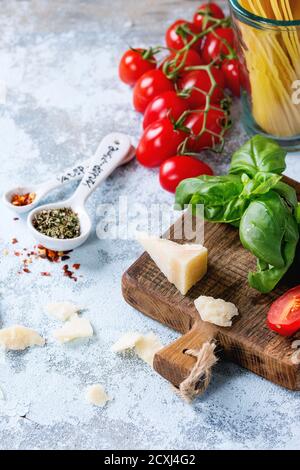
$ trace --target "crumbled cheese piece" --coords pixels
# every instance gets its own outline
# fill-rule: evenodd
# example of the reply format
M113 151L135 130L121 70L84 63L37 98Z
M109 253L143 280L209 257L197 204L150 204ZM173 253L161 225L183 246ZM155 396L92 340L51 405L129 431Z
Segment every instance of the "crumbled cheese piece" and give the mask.
M143 335L135 332L128 332L121 337L112 347L111 350L114 352L121 352L125 351L129 349L134 349L137 355L143 360L152 366L153 366L153 359L156 352L162 348L159 338L155 334L151 332L147 335Z
M142 233L138 235L138 240L143 247L148 253L158 267L171 283L175 285L178 290L184 295L199 281L203 278L207 271L208 256L208 252L206 248L199 244L186 244L182 245L169 240L163 239Z
M82 318L75 316L65 323L63 327L53 332L54 337L60 342L64 343L80 338L90 337L93 336L93 329L88 319Z
M152 367L153 367L153 363L154 355L163 347L157 336L153 333L152 332L147 335L143 336L140 340L138 340L135 346L135 349L138 356Z
M35 331L29 328L20 325L17 325L6 328L0 330L0 346L8 350L23 350L31 346L35 345L44 346L45 340Z
M137 342L143 338L143 335L140 334L136 332L127 332L111 347L111 351L114 352L118 353L119 352L123 352L129 349L133 349L136 345Z
M86 398L87 402L94 405L103 407L110 399L104 389L102 385L98 384L96 384L88 387L87 386L86 393Z
M76 316L80 308L73 304L69 302L60 302L56 303L52 303L45 306L46 311L52 316L56 318L61 321L65 321L70 319L72 317Z
M196 308L200 314L201 318L203 321L212 323L216 325L224 327L228 327L232 326L232 321L231 321L233 317L239 315L238 309L233 303L224 301L223 299L216 299L212 297L201 296L196 299L194 303Z
M2 252L4 256L8 256L9 254L9 250L7 249L3 249L3 252Z

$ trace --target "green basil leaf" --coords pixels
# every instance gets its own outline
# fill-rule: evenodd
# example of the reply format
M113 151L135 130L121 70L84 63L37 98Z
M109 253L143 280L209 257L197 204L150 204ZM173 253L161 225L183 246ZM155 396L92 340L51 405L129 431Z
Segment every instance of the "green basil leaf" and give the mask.
M243 214L240 224L240 238L243 246L255 256L266 263L281 269L285 264L282 254L282 244L286 228L286 218L288 213L286 208L280 197L277 193L270 191L270 192L251 202L249 206Z
M267 266L264 261L258 260L258 271L249 273L248 277L249 283L252 287L263 293L271 292L293 264L297 250L299 239L299 232L296 220L287 210L286 223L286 228L282 245L282 253L284 261L284 265L280 268L272 266Z
M239 174L246 173L248 176L253 177L259 172L267 172L279 174L282 174L286 167L285 161L286 153L275 141L260 135L256 135L247 142L238 150L233 154L229 172L231 174Z
M300 203L298 203L295 210L295 215L297 223L300 225Z
M296 208L298 204L297 195L297 194L295 189L289 185L283 182L279 181L273 188L286 202L291 208Z
M210 176L204 175L197 178L192 178L184 180L179 184L176 190L175 203L182 208L191 203L191 199L196 193L197 197L198 204L203 204L208 207L223 206L240 195L243 189L243 185L239 176L232 175L220 176Z
M264 194L268 192L281 180L282 176L277 174L269 173L258 172L253 179L248 176L249 175L243 174L241 176L241 180L244 185L243 193L242 191L241 197L252 198L258 195Z

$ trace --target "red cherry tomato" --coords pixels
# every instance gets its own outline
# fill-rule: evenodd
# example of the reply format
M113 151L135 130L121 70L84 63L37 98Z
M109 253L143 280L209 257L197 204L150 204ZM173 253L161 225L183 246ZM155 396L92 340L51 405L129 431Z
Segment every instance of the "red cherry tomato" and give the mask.
M272 305L269 311L267 319L267 323L270 329L275 331L281 335L286 336L290 336L296 333L300 328L300 285L287 292L276 300Z
M178 50L182 49L186 44L190 42L193 38L193 34L198 34L200 29L194 24L183 19L179 19L172 24L168 29L166 33L166 43L168 48ZM200 50L201 45L202 41L202 38L200 38L190 47L195 50ZM185 28L189 30L192 34L190 34L184 31Z
M206 99L207 95L211 90L213 85L208 70L198 70L197 71L193 71L183 77L179 84L181 90L187 91L188 90L192 90L189 99L190 109L194 109L201 108L206 104ZM222 71L216 67L212 66L211 71L213 77L217 85L213 91L211 95L210 103L212 104L219 103L224 97L225 78ZM193 88L197 88L193 90Z
M207 35L203 48L202 53L203 58L206 64L208 64L214 60L222 61L222 58L228 56L232 51L228 48L228 44L231 49L234 49L234 32L232 28L218 28Z
M166 117L169 115L174 121L177 121L183 113L183 112L187 110L189 105L188 100L177 95L175 91L168 91L157 96L154 100L150 102L146 109L144 116L143 125L144 130L153 122Z
M136 151L137 160L143 165L147 167L153 167L158 166L165 160L176 153L179 146L187 136L187 133L180 130L176 130L168 117L154 122L147 127L142 136Z
M122 57L119 66L119 76L122 81L127 84L133 86L137 81L144 73L148 71L156 68L156 60L154 56L148 51L144 49L131 49L126 51Z
M133 101L135 109L139 112L143 113L148 105L157 95L166 91L170 91L174 90L174 86L172 82L167 78L161 70L155 69L147 72L139 79L135 85L133 93Z
M181 78L189 72L184 70L187 67L194 66L203 65L203 61L199 53L192 49L191 49L177 56L175 52L166 57L160 66L160 69L164 70L167 75L171 74L175 75L173 79ZM168 66L164 65L168 62Z
M233 59L229 60L225 60L223 64L222 65L222 70L224 74L226 87L231 91L234 96L239 97L240 97L240 88L241 84L240 75L240 68L238 59Z
M225 18L225 16L221 8L215 3L205 3L198 8L194 16L193 21L196 26L202 31L207 29L211 26L213 25L213 21L209 21L208 18L209 16L216 19L221 19Z
M192 134L189 138L187 144L188 151L199 152L206 148L214 148L222 144L221 133L228 123L228 115L221 109L213 109L208 110L206 118L206 123L204 122L205 116L204 110L200 112L194 112L189 115L183 124L191 130ZM205 123L205 129L201 136L199 136L204 126Z
M182 156L178 155L167 159L161 164L160 169L160 183L162 187L166 190L170 192L175 192L176 188L181 181L185 179L199 176L204 174L207 175L213 175L212 169L205 163L197 159L190 156Z

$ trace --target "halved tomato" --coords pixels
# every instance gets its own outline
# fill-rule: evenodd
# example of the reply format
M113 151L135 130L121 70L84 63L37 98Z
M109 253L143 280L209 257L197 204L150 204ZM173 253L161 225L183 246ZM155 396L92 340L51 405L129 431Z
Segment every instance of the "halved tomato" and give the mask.
M300 285L287 292L276 300L272 305L269 311L267 319L267 323L270 329L284 336L290 336L296 333L300 328Z

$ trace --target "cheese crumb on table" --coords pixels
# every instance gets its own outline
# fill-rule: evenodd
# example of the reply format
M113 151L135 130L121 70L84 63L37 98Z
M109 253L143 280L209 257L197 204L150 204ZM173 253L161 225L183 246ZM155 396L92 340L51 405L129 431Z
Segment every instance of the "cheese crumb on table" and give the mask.
M110 349L114 352L123 352L129 349L134 349L136 353L139 357L153 367L153 361L155 353L163 347L158 337L152 332L145 335L135 332L128 332L123 335Z
M199 281L203 278L207 271L208 256L208 252L206 248L199 244L186 244L182 245L169 240L147 235L142 233L138 235L137 239L165 276L167 277L168 281L175 285L178 290L184 295Z
M10 327L1 329L0 332L0 346L7 350L23 350L31 346L37 345L40 346L44 346L45 340L35 331L29 328L19 325L15 325Z
M232 317L239 315L238 309L233 303L224 301L223 299L216 299L212 297L201 296L194 301L195 306L199 313L202 320L206 322L212 323L216 325L224 327L228 327L232 326Z
M156 353L163 347L160 341L157 336L153 333L152 332L147 335L143 336L140 340L138 340L135 346L135 349L138 356L152 367L153 367L153 360Z
M119 352L123 352L129 349L133 349L136 345L137 342L143 338L143 335L139 333L135 332L127 332L121 337L119 339L111 348L111 351L114 352L118 353Z
M72 317L76 316L80 309L80 308L70 302L59 302L55 303L52 303L45 306L47 313L61 321L66 321L70 319Z
M86 401L89 403L94 405L103 407L110 399L104 389L102 385L98 384L95 384L88 387L87 386L86 393Z
M59 329L55 330L53 334L56 340L62 343L69 342L79 338L84 338L93 336L93 329L88 319L82 318L75 316L68 321Z

